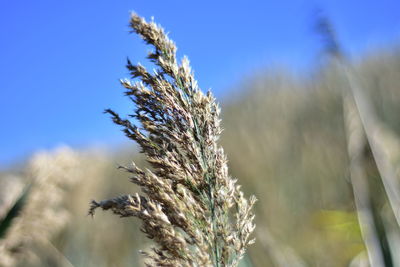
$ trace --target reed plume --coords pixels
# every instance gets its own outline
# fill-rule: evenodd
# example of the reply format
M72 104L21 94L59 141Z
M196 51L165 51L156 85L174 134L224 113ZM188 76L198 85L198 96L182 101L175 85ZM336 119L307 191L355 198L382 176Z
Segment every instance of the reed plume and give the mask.
M65 206L67 200L67 193L74 185L80 176L79 161L78 155L68 148L61 148L55 153L40 153L35 156L30 163L29 170L30 178L29 180L30 184L23 194L24 200L21 210L12 221L5 234L0 240L0 266L43 266L45 260L50 260L58 266L71 266L67 259L52 245L51 240L55 236L67 225L70 215ZM47 251L46 255L47 259L43 259L43 251Z
M130 24L132 31L140 35L145 42L155 49L147 56L158 68L151 74L140 64L134 65L128 60L127 67L133 79L138 78L134 83L127 79L121 80L125 93L135 104L134 114L128 115L140 123L139 128L130 119L123 119L115 112L109 109L106 110L112 117L114 123L120 125L128 138L137 142L152 168L143 170L135 165L121 168L132 174L131 181L141 187L144 195L134 194L101 201L92 201L89 214L93 215L96 208L109 210L122 217L136 216L143 221L141 230L157 244L151 251L142 252L147 258L146 266L236 266L245 253L246 247L255 241L249 238L254 229L252 208L256 200L254 196L246 199L235 179L228 175L227 160L223 150L217 143L222 130L220 124L220 109L211 92L204 94L198 86L186 57L178 64L176 57L176 46L167 36L162 28L152 21L147 22L136 14L132 14Z

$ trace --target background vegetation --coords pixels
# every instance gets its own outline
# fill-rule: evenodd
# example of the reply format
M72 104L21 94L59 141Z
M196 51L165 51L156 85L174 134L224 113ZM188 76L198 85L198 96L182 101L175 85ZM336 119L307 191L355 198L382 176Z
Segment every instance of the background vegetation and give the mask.
M247 194L255 194L259 200L256 206L256 244L251 246L243 266L366 266L356 260L362 259L365 248L358 221L350 175L342 100L342 89L347 86L339 70L326 61L309 74L300 76L284 70L269 69L246 79L232 89L232 97L223 101L222 105L224 130L221 142L228 155L231 175L239 179ZM23 164L2 172L0 180L0 210L2 249L17 218L24 215L24 208L35 199L30 199L41 176L59 177L59 173L71 172L68 185L56 183L49 190L63 190L63 194L58 193L37 204L31 204L30 208L37 211L30 220L36 222L27 232L32 233L47 219L43 215L55 210L63 212L66 216L45 242L28 235L19 237L12 254L17 260L0 261L0 265L41 266L128 266L141 266L141 259L137 251L148 242L134 219L119 219L107 213L98 213L94 221L87 213L88 203L93 198L102 199L136 191L135 185L129 183L127 174L118 170L115 166L128 164L133 158L138 164L142 163L134 146L129 145L112 153L98 150L76 151L66 148L51 152L43 152L28 164ZM396 46L384 51L378 51L365 55L352 64L364 94L372 103L378 119L389 128L395 139L400 135L400 51ZM373 158L367 148L365 152L367 160L365 166L375 215L379 217L384 231L380 233L388 243L384 249L391 259L385 266L400 266L398 250L400 246L399 228L394 219ZM53 197L61 198L56 207L44 203L54 203ZM399 175L398 161L393 161L395 167ZM396 153L396 141L390 146ZM47 157L39 162L37 157Z

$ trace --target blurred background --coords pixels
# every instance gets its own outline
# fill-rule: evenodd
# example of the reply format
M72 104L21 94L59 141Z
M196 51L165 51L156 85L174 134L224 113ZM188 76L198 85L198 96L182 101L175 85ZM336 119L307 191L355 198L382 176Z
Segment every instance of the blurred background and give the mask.
M400 2L394 0L372 1L204 1L191 3L182 1L64 1L19 1L1 0L0 5L0 82L0 266L144 266L137 250L150 246L135 219L120 219L108 213L99 212L94 219L87 216L88 201L137 192L137 188L128 181L129 176L115 167L135 161L139 166L146 164L134 143L130 142L102 111L111 108L123 115L133 110L117 79L129 77L125 66L127 57L152 69L145 58L149 48L135 35L128 33L129 12L133 11L162 25L178 46L178 57L188 55L200 86L205 91L211 87L222 107L223 134L220 142L227 153L231 175L239 179L247 195L255 194L259 201L256 206L256 244L250 248L242 266L400 266L400 192L399 184L400 164Z

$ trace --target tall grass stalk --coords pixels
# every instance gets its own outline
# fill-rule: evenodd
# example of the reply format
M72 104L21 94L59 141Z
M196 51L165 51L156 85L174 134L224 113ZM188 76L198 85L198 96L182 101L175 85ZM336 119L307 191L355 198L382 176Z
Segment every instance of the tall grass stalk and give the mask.
M369 100L366 98L358 84L355 80L352 74L353 73L349 67L343 66L346 77L350 86L352 95L355 103L370 146L385 189L393 212L399 226L400 226L400 187L399 178L396 174L396 169L391 158L390 152L394 150L390 145L394 143L388 138L396 136L384 124L379 121Z
M337 40L332 26L327 18L321 17L318 24L320 32L326 40L327 48L335 67L339 70L344 82L344 87L342 91L343 109L345 128L347 132L347 140L348 152L350 160L350 172L356 206L361 230L371 266L392 266L392 258L393 248L390 248L387 239L388 237L385 229L380 229L383 222L382 216L375 211L372 202L372 197L370 194L370 186L364 169L366 168L365 159L365 151L370 151L377 168L394 216L398 227L400 224L400 184L396 175L392 150L388 144L399 143L399 139L380 121L370 101L361 87L354 70L347 61L341 48Z
M367 143L366 138L354 101L349 94L343 98L343 111L345 118L345 127L347 134L348 151L350 160L350 172L351 182L354 194L354 199L361 231L371 266L381 267L385 266L384 261L383 252L380 246L379 238L377 232L370 200L371 199L368 181L364 168L365 164L364 149Z
M132 31L140 35L145 42L155 48L147 56L158 68L151 74L140 64L134 65L128 60L127 67L133 79L140 78L134 83L127 79L121 80L125 93L135 105L134 114L128 115L141 124L137 127L132 120L122 118L115 112L110 109L105 110L112 116L114 123L120 125L128 138L137 142L151 165L152 169L143 170L135 165L120 168L132 174L131 181L141 187L144 195L134 194L97 202L92 201L89 213L93 215L96 208L109 210L122 217L136 216L143 221L141 230L157 244L151 251L142 252L147 258L146 266L237 266L248 245L255 241L249 238L254 229L252 208L256 200L254 196L247 200L235 180L228 175L227 160L223 150L217 143L222 130L220 126L220 109L211 93L204 94L198 86L186 57L178 64L176 57L176 46L167 36L162 28L153 22L147 22L136 14L132 14L130 24Z

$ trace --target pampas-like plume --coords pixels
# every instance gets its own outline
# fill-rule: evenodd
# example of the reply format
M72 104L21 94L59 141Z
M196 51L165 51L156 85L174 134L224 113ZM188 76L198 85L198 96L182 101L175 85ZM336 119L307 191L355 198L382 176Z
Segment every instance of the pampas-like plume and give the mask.
M68 222L70 215L65 206L65 202L68 201L66 194L76 182L80 175L79 167L79 156L68 148L60 148L55 154L45 153L41 153L35 156L30 164L31 184L29 189L26 193L26 198L20 213L12 220L11 224L4 237L0 238L0 266L26 266L27 264L35 266L43 266L43 259L39 258L40 251L50 251L47 256L57 263L60 266L72 266L57 249L52 245L50 240L64 228ZM9 192L1 192L6 194Z
M254 242L250 236L254 229L252 208L256 200L254 196L247 200L235 180L229 177L226 157L223 150L217 143L221 131L219 115L220 109L211 93L203 94L198 87L186 56L179 65L176 58L176 46L167 36L162 28L153 22L147 22L136 14L131 15L130 27L155 49L147 57L159 67L152 75L142 65L134 65L128 60L127 66L133 79L139 77L140 81L133 83L125 79L120 82L126 89L126 93L136 105L135 113L131 116L141 123L140 129L127 119L123 119L114 111L107 109L114 122L122 127L127 137L137 142L154 170L142 170L134 164L130 167L121 167L133 175L131 181L140 186L145 196L135 194L98 202L92 201L89 212L92 216L96 208L109 209L122 217L136 216L143 221L142 231L158 245L151 250L143 253L147 259L147 266L237 266L248 245Z

